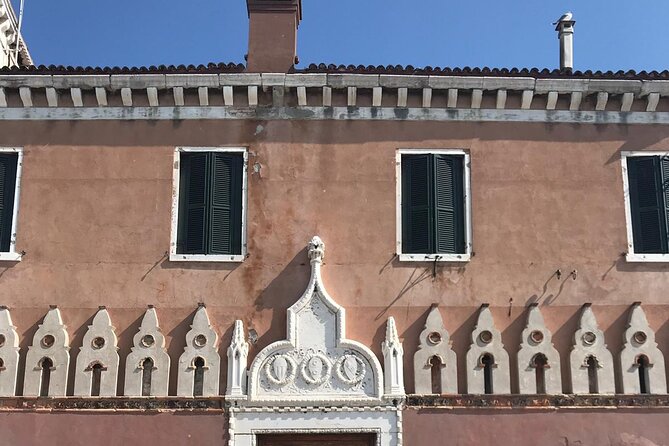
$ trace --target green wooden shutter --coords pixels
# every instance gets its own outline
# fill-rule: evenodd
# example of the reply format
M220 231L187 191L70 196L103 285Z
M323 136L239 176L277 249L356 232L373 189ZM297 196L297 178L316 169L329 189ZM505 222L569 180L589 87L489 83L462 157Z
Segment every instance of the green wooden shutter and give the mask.
M181 160L180 220L180 238L179 242L180 248L179 252L189 254L206 254L206 232L208 192L208 176L209 164L208 153L181 153Z
M431 186L433 182L433 159L431 155L402 155L402 252L407 253L434 253L433 223L433 190Z
M212 153L210 184L211 196L208 235L208 254L241 254L242 197L243 158L240 154Z
M634 250L638 253L667 253L667 238L666 223L667 213L665 205L660 157L655 156L647 157L628 157L627 161L634 242Z
M10 249L12 230L12 224L15 196L16 174L18 154L0 154L0 252L8 252Z
M463 180L463 156L435 155L434 160L434 180L435 212L435 229L436 253L464 253L464 225Z
M669 253L669 157L663 156L659 158L661 179L660 192L663 207L662 211L662 215L664 222L664 237L665 243L663 253Z

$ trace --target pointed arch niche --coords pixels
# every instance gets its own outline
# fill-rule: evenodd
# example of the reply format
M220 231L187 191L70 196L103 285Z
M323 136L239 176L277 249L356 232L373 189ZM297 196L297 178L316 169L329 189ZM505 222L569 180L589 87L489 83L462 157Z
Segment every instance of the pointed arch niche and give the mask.
M82 346L76 359L74 396L116 396L116 392L118 377L119 357L118 353L117 338L108 312L105 307L100 307L86 333L84 337Z
M379 360L367 346L345 337L345 310L330 297L323 284L321 272L325 246L320 237L314 237L307 246L311 267L311 276L305 292L287 311L287 339L275 342L265 348L255 357L248 371L248 382L244 385L246 349L241 322L236 323L235 332L228 354L233 358L228 363L229 395L234 395L235 405L230 408L230 446L250 446L256 444L256 435L270 433L374 433L379 446L397 446L401 445L399 408L404 397L404 385L401 367L403 352L394 321L389 319L383 344L385 373L390 380L384 387L384 371Z
M613 358L605 342L604 333L599 327L590 303L586 303L582 307L578 330L574 333L574 345L570 355L570 366L572 389L573 394L615 394L614 367Z

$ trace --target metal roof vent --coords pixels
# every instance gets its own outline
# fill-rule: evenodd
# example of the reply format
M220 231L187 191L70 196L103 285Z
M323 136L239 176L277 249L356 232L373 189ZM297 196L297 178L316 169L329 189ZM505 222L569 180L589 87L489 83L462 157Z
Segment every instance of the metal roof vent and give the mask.
M570 12L566 12L557 21L552 24L557 26L555 29L558 33L558 38L560 42L560 69L565 70L573 70L573 37L575 21L573 19L573 14Z

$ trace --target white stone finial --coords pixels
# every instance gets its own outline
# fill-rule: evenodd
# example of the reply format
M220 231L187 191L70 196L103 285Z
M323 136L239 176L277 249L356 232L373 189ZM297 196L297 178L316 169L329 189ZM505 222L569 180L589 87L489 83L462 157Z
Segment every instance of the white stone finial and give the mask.
M457 357L451 346L450 336L444 325L439 309L435 304L429 312L424 329L419 336L419 348L414 357L414 381L416 394L431 394L436 386L432 381L432 369L437 357L440 369L440 393L453 394L457 393Z
M385 397L392 398L403 397L405 393L403 377L403 349L397 331L395 321L393 317L389 317L387 323L385 340L382 344L382 349L384 357L384 363Z
M487 303L480 307L477 323L471 335L472 342L466 356L467 376L467 393L476 394L490 393L497 394L510 394L510 372L508 355L502 342L500 331L496 329L491 311Z
M624 345L620 355L621 387L622 393L629 394L639 394L643 393L662 394L667 393L664 357L655 340L655 334L648 322L645 314L639 302L635 302L631 307L626 329L624 333Z
M236 319L231 343L227 350L228 364L227 383L226 396L231 397L246 397L247 360L248 356L249 345L245 338L244 326L241 320Z
M212 326L205 306L201 304L196 311L191 325L191 329L186 335L186 344L183 354L179 357L178 371L177 396L217 396L219 392L220 358L217 347L218 341L218 336Z
M19 355L19 338L16 329L13 325L9 309L5 307L0 307L0 397L14 396L16 389Z
M124 396L167 396L169 378L170 358L165 349L165 338L159 327L156 310L151 305L145 313L138 331L134 336L131 352L126 359L126 366L124 392Z
M552 344L552 335L545 325L544 320L538 305L534 304L528 307L526 326L521 335L521 346L518 356L519 390L521 394L562 394L560 357L558 352Z
M572 386L572 392L576 394L586 394L590 393L605 394L615 394L614 370L612 356L606 345L603 331L599 329L595 316L590 303L586 303L582 307L578 330L574 333L574 345L570 354L570 366Z
M77 356L76 362L74 396L116 396L119 361L117 337L108 312L105 307L101 307L96 314L84 337L82 346Z
M324 254L325 246L323 242L319 236L314 236L311 240L308 245L308 255L311 262L315 262L322 263L324 259Z
M28 351L26 358L26 364L23 395L28 396L65 396L70 358L69 351L69 336L63 323L59 309L54 306L48 311L33 338L33 342Z

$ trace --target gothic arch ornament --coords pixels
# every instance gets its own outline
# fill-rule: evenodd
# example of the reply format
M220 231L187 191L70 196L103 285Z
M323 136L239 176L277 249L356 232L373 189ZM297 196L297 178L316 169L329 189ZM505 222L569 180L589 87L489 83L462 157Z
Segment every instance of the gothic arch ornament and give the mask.
M93 365L98 364L102 366L102 371L100 375L99 396L116 396L118 376L119 359L117 341L117 337L108 312L105 307L100 307L86 333L84 337L82 346L77 356L76 363L74 396L91 396L92 392L93 372Z
M247 390L247 362L249 346L245 339L245 334L242 320L236 320L235 323L231 343L227 350L228 364L227 384L226 395L229 399L246 398Z
M479 313L477 323L471 335L472 342L466 355L467 377L467 391L471 394L485 394L485 370L483 358L490 355L493 361L492 386L492 394L510 394L510 375L508 354L504 348L499 330L495 327L493 317L488 304L482 304Z
M13 325L10 313L8 308L4 306L0 308L0 397L14 396L16 390L19 355L19 338L16 329Z
M539 354L547 361L543 368L544 389L546 394L562 394L561 377L560 357L552 342L552 334L546 327L540 309L536 303L528 306L526 326L521 335L521 347L518 354L519 392L523 394L532 394L539 393L537 386L537 365L535 360Z
M641 394L641 388L639 374L639 366L638 359L644 355L647 361L646 370L647 386L646 393L659 394L667 393L664 357L655 340L655 334L648 322L640 302L635 302L630 309L626 330L623 335L624 345L620 355L621 385L622 394Z
M606 345L603 331L599 327L590 303L586 303L582 307L578 330L574 333L574 345L570 354L570 367L573 394L586 394L591 393L591 381L589 377L589 361L594 361L596 369L597 394L615 394L615 388L613 357Z
M287 310L287 339L270 344L255 357L249 372L249 400L296 402L303 402L364 401L379 401L383 396L383 372L379 361L370 349L362 344L345 338L345 310L330 297L322 283L321 270L324 254L324 244L319 237L314 237L308 245L308 254L311 265L311 276L307 288L298 301ZM344 380L339 379L340 374L349 378ZM340 360L344 356L356 359Z
M69 336L62 319L60 311L56 306L52 306L45 316L33 338L33 342L27 352L23 395L28 396L39 396L41 393L43 366L45 360L50 361L50 378L48 382L48 396L65 396L70 358L69 349Z
M419 347L414 356L414 374L415 386L414 393L419 394L431 394L433 389L432 376L432 360L435 356L439 358L441 394L457 394L457 357L451 346L450 335L444 326L442 317L438 307L434 304L427 317L424 329L419 336Z
M124 396L142 396L142 379L144 372L144 361L149 358L152 363L150 396L167 396L169 376L170 358L165 349L165 338L160 329L156 311L153 306L149 306L144 315L139 329L133 338L133 346L126 359Z
M389 319L386 328L386 338L382 346L385 367L367 346L345 337L345 310L330 297L323 284L321 270L324 254L324 244L319 237L313 237L308 246L311 274L307 288L299 299L287 311L287 339L271 343L256 355L247 374L245 368L248 351L242 321L236 321L232 341L228 350L228 388L225 392L234 403L230 410L229 446L250 446L256 444L255 435L259 433L329 433L362 432L376 433L377 446L401 446L401 402L405 395L402 373L402 347L393 318ZM384 370L389 380L384 388Z
M186 345L178 363L178 373L177 396L194 396L194 390L195 360L200 357L204 362L202 393L203 397L219 395L220 357L217 350L218 346L218 336L211 324L205 306L201 303L196 311L191 325L191 329L186 335Z

